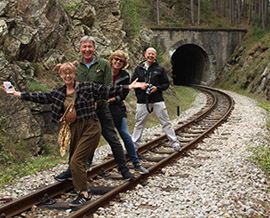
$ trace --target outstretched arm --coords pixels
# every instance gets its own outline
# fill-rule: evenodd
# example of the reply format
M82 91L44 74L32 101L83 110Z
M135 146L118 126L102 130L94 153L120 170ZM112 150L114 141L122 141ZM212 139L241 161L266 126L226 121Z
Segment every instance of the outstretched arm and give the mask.
M147 83L143 82L137 82L138 78L136 78L129 86L130 91L131 89L140 88L144 90L146 89L147 85Z

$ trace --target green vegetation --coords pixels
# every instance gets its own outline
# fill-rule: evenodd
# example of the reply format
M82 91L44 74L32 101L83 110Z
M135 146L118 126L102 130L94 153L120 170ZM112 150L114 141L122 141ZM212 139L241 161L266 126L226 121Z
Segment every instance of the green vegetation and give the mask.
M28 86L30 92L37 91L46 92L50 90L49 88L44 85L34 81L29 81L27 82Z
M66 5L62 4L63 9L67 11L78 11L83 5L84 4L79 1L75 1L73 5Z
M270 175L270 151L269 146L270 142L270 138L267 138L268 144L259 146L256 148L251 148L251 146L248 150L252 152L254 154L249 157L250 161L251 161L257 165L268 175ZM260 102L259 101L258 106L264 109L268 112L268 115L270 112L270 103ZM270 119L268 119L267 128L269 131L270 129Z
M141 18L148 16L148 10L147 3L143 0L122 0L121 3L120 7L121 13L121 17L124 18L124 28L126 32L128 37L133 38L139 33L140 29L142 29L143 25L143 19ZM143 16L140 15L144 14L143 15Z
M152 44L152 47L156 49L157 56L156 60L157 58L158 63L162 63L163 61L163 54L157 41L158 40L154 40Z
M263 97L264 93L257 93L256 91L261 79L261 76L265 69L268 64L270 57L269 45L270 41L270 34L258 28L254 28L247 33L241 43L236 49L234 53L228 61L227 68L221 72L216 81L214 85L220 88L229 90L237 92L241 94L252 96L254 98Z
M8 137L3 134L0 134L0 185L1 189L5 184L14 182L16 178L19 178L27 175L32 174L44 169L47 169L54 166L63 161L59 154L58 147L56 150L55 145L47 144L42 145L43 149L40 155L35 154L33 147L30 147L28 143L22 140L16 141L18 142L13 141Z
M266 174L270 175L270 151L269 146L260 146L256 148L249 148L249 152L250 150L253 154L254 155L250 156L250 160L259 166Z

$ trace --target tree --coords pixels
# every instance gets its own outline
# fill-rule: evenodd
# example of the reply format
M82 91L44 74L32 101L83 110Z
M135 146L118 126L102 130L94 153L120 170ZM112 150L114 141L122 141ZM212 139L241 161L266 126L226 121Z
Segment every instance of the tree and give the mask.
M212 0L212 5L211 3L212 7L212 11L214 11L215 7L215 4L214 0Z
M194 16L194 1L192 0L190 1L191 11L191 23L193 27L195 25Z
M157 10L157 25L159 26L160 25L160 21L159 8L159 0L157 0L157 6L156 4Z
M240 0L238 0L237 9L237 16L238 20L237 18L238 24L241 24L241 5L242 1Z
M223 0L223 16L226 17L226 0Z
M147 10L146 4L144 0L122 0L120 6L122 18L124 19L124 24L123 26L126 32L128 37L132 38L136 36L139 32L142 26L142 22L140 19L139 12L141 13L145 13L147 16L148 11Z
M197 25L200 26L200 0L198 0L198 15L197 20L198 18L197 22Z
M234 0L229 0L229 20L231 25L235 24L234 23Z
M252 3L250 2L246 4L248 4L248 19L247 24L250 25L251 23L251 15L252 7Z

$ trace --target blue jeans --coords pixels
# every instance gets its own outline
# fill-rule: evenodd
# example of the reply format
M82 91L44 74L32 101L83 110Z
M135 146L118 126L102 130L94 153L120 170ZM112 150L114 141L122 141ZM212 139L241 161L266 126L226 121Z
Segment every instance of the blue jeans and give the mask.
M139 160L134 144L131 136L128 130L127 121L126 117L124 117L123 116L121 125L120 127L116 127L124 143L126 149L131 161L132 161L133 165L135 166L139 164Z
M116 127L124 143L126 149L131 161L132 161L133 165L135 166L139 164L139 160L134 144L131 136L128 130L127 124L127 120L125 116L124 118L123 116L121 125L120 127ZM92 164L93 156L94 155L91 155L88 160L88 164Z

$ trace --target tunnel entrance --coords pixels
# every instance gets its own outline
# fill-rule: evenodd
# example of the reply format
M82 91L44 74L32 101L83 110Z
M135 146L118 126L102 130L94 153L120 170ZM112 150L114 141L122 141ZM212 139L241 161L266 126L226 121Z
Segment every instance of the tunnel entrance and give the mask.
M173 72L172 72L174 84L177 85L201 84L203 84L207 82L207 71L209 64L208 56L207 55L203 49L196 45L192 44L188 44L181 46L176 49L176 50L173 54L171 59Z

